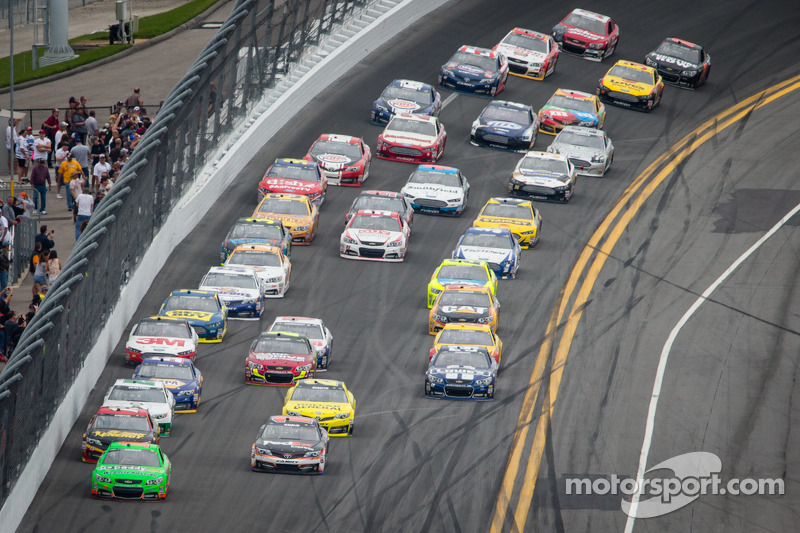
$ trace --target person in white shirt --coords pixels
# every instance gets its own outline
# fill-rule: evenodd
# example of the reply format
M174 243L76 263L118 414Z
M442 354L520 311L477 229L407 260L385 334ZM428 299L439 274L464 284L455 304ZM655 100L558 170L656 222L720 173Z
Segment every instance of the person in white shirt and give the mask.
M34 149L33 158L34 162L43 159L46 161L48 160L48 155L52 149L50 140L46 136L46 131L42 129L39 133L38 137L34 141Z
M68 137L67 131L67 127L70 125L66 122L62 122L59 124L59 128L55 134L55 148L58 149L61 145L62 140L67 141L64 137L66 134Z
M105 154L99 154L99 162L94 166L92 180L92 189L97 190L101 177L103 173L108 173L112 168L111 164L107 163Z
M9 174L11 174L17 170L16 163L16 157L15 153L18 136L16 131L16 127L21 120L18 118L13 120L9 118L5 137L7 153L8 151Z
M28 149L28 133L27 129L23 129L19 133L17 140L15 153L17 161L18 170L17 175L17 184L21 185L23 180L27 175L27 169L31 156Z
M75 202L77 209L77 214L75 218L75 239L77 241L81 233L81 226L84 221L88 221L91 217L93 211L94 199L91 195L89 187L84 187L82 193L77 196Z

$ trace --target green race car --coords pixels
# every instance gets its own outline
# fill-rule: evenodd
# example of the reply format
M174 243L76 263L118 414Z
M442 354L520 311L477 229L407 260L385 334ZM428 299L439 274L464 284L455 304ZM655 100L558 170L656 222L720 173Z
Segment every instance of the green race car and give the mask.
M92 475L92 497L102 499L160 501L165 499L169 488L171 469L171 463L158 444L125 442L112 442L99 460Z

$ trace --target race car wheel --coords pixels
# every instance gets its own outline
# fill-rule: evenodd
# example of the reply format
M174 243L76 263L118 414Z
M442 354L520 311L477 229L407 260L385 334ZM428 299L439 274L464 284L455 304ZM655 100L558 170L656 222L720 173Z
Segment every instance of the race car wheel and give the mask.
M322 475L323 473L324 475L325 464L327 461L327 452L323 457L318 465L317 470L318 474Z
M613 54L618 43L618 39L617 42L616 42L607 49L605 54L603 55L603 59L609 57Z

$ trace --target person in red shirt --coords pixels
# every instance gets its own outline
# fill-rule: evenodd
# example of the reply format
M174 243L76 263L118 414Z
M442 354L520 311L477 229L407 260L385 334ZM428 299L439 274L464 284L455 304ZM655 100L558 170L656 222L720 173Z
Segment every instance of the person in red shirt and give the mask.
M56 148L55 135L59 128L59 109L53 108L51 114L51 116L46 119L43 124L43 129L45 130L47 138L49 139L51 143L52 151L48 153L47 163L49 168L53 168L53 154Z

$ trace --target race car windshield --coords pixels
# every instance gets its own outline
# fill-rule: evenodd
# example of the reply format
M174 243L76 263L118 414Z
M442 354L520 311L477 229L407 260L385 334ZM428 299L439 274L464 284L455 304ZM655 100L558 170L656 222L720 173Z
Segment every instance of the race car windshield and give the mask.
M401 231L401 228L399 222L396 218L387 216L357 215L348 226L351 229L364 229L373 230L392 231L396 232Z
M481 115L481 119L487 122L492 121L509 122L521 125L527 125L531 123L531 118L528 112L523 110L508 108L497 106L490 106L485 109Z
M461 183L458 174L454 173L417 170L410 177L408 183L433 184L451 187L461 187Z
M142 449L129 448L127 449L117 449L109 451L105 454L103 461L103 465L145 466L146 467L156 467L160 466L159 458L155 451Z
M440 351L437 356L434 362L434 366L438 367L457 366L462 366L473 367L477 369L490 369L490 364L489 359L486 353L478 351L474 352L468 351Z
M314 386L309 386L297 387L292 395L291 401L309 401L320 402L343 403L347 403L348 401L346 394L343 389L339 388Z
M307 424L299 424L293 423L291 424L268 424L265 428L261 435L262 440L268 441L283 440L289 440L305 442L317 442L320 437L317 429L313 425Z
M399 99L414 102L424 107L431 105L432 101L432 95L430 92L395 86L389 86L384 91L381 96L385 101Z
M700 64L700 50L695 49L671 42L665 41L656 49L656 53L670 57L674 57L693 64Z
M463 238L461 242L461 246L472 246L485 248L502 249L512 249L512 245L511 241L507 235L484 234L474 233L468 233Z
M545 54L547 53L547 44L545 40L532 37L523 34L515 33L511 33L503 40L503 44L525 49Z
M291 337L278 337L270 336L259 338L253 351L257 353L277 353L300 354L308 355L312 353L307 343L304 339Z
M359 144L321 140L315 143L311 150L311 156L321 156L327 154L333 154L342 155L352 159L361 159L361 153Z
M279 199L265 199L258 209L261 213L270 213L290 215L306 216L310 213L308 208L304 202L285 199Z
M503 204L489 204L484 209L481 216L531 220L534 218L530 208L526 207Z
M424 135L432 137L436 137L437 136L435 125L427 121L421 121L402 118L395 118L387 125L385 133L392 134L401 135L404 133L409 133L419 135Z
M528 170L532 172L553 172L557 174L567 174L567 162L554 159L548 159L536 157L526 157L519 166L519 170Z
M481 266L473 265L445 265L441 267L437 276L440 279L457 279L487 282L487 275L485 271Z
M588 99L573 98L558 94L550 98L547 105L551 107L567 109L584 112L593 113L597 112L593 101Z
M276 240L281 240L283 236L279 225L267 224L241 224L234 227L229 235L229 239L253 239Z
M320 181L320 177L313 165L300 165L296 166L292 165L275 165L268 171L265 177L291 179L316 182Z
M652 73L620 65L616 65L609 71L608 75L639 83L651 85L654 83Z
M404 209L404 204L402 199L397 197L373 196L369 195L367 196L359 196L356 201L353 207L353 211L364 210L368 209L373 210L378 210L403 213Z
M92 430L108 430L112 429L119 430L149 432L151 428L147 418L142 416L127 416L105 415L98 415L92 425Z
M605 149L602 137L594 135L581 135L563 131L558 134L555 142L562 144L599 149ZM564 170L562 167L562 173Z
M487 294L483 293L467 291L444 291L439 298L439 306L459 306L482 307L486 308L491 306L491 302Z
M441 344L464 344L469 345L492 346L494 342L491 335L488 331L470 330L452 330L444 329L441 334L438 341Z
M251 276L222 273L208 273L202 283L204 286L215 287L253 289L257 289L258 288L256 280Z
M132 335L138 336L161 337L186 338L191 338L191 334L186 324L182 323L177 323L165 321L147 321L138 323Z
M230 256L226 264L234 265L251 266L276 267L282 266L280 257L277 253L262 251L247 250L245 251L236 251Z
M183 310L210 312L215 312L219 311L219 307L215 299L210 297L181 295L179 296L170 296L164 306L164 311Z
M324 340L324 335L320 326L316 324L301 323L293 322L281 322L274 325L270 330L273 331L278 331L298 334L314 340Z
M136 377L139 379L149 379L153 378L160 379L172 379L192 381L195 379L193 375L190 367L181 365L155 364L144 362L137 368Z
M142 402L161 403L166 403L166 399L162 390L155 388L134 388L123 386L115 386L112 390L108 400L119 401Z
M580 14L572 13L561 23L564 25L579 28L598 35L607 35L607 30L606 23L599 20L582 15Z
M454 54L450 60L450 62L454 62L462 65L471 65L486 71L494 71L498 70L497 60L494 58L482 55L459 51Z

